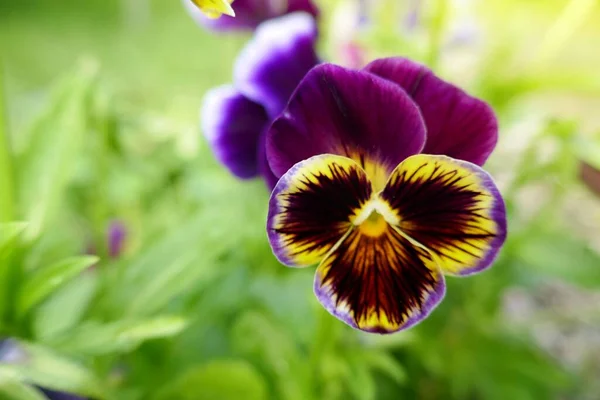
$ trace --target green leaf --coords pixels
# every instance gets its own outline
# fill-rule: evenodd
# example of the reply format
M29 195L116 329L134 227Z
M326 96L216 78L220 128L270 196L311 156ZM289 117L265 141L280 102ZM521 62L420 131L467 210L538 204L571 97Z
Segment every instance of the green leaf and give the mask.
M14 217L14 207L15 203L14 192L14 182L13 153L11 147L8 129L8 122L6 116L6 108L4 98L5 94L4 87L4 76L1 64L0 66L0 194L0 223L11 221Z
M59 207L64 190L75 170L74 164L88 126L89 97L96 78L97 68L95 64L84 63L75 74L71 73L53 102L48 109L36 122L29 137L29 145L18 160L19 203L26 220L30 222L27 233L27 239L36 239Z
M278 398L285 400L306 400L311 399L311 377L316 368L311 368L308 358L301 356L292 336L285 331L282 327L276 324L264 315L256 311L247 311L237 320L232 329L232 345L239 354L260 359L263 367L275 377Z
M47 400L47 398L39 391L19 381L15 373L10 373L10 371L4 370L0 366L0 398L4 400Z
M364 361L363 357L361 357L360 353L350 352L345 355L350 365L349 373L346 377L346 385L348 390L353 396L355 398L359 400L374 400L376 397L376 391L375 382L368 365Z
M18 303L19 314L23 315L63 285L97 262L99 258L95 256L79 256L66 259L49 266L36 271L26 280L20 291Z
M21 381L60 391L75 393L100 399L107 398L106 391L93 373L83 366L44 347L24 342L15 343L22 355L9 363L0 364L0 374L9 374Z
M384 375L390 378L400 385L406 383L407 377L405 369L395 358L386 352L370 349L366 349L362 354L362 358L366 364L374 370L378 371Z
M162 390L154 399L159 400L264 400L269 399L266 381L251 364L242 360L216 360L205 365L191 368Z
M11 222L9 223L4 223L0 224L0 259L2 259L9 251L15 240L24 232L27 227L27 223L21 222Z
M595 140L591 140L587 138L579 137L574 141L574 146L575 151L579 158L600 171L600 136Z
M76 354L97 355L127 352L132 350L145 341L153 339L169 337L179 334L187 325L187 319L177 316L163 316L151 319L134 321L119 321L107 324L92 322L82 325L64 335L53 342L54 346L66 352Z
M520 241L516 256L529 267L528 270L534 269L539 274L557 278L570 283L584 287L595 288L600 287L600 255L593 250L583 242L563 232L539 232Z
M62 333L74 328L81 319L86 311L89 304L96 292L98 285L98 277L96 271L90 271L81 274L63 287L59 289L35 311L33 326L36 337L42 340L49 339L58 336Z

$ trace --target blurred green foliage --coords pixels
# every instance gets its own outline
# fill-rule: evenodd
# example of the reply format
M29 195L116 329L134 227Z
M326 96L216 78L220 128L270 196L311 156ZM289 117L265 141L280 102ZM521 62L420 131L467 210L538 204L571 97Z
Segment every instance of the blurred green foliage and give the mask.
M14 352L0 364L0 398L38 400L44 398L32 384L100 399L515 399L594 398L596 369L589 365L567 366L537 345L531 331L510 323L502 302L511 287L530 291L549 280L558 280L592 292L600 288L600 255L592 245L598 242L599 206L578 180L579 161L600 162L600 132L590 130L587 112L552 115L551 111L598 92L598 54L581 50L592 49L599 27L589 27L584 16L600 16L596 2L579 0L533 2L491 1L472 13L485 27L488 47L460 50L476 56L477 64L452 79L452 63L460 56L445 44L454 17L452 3L444 0L426 1L419 32L404 33L399 17L410 2L382 1L373 12L374 22L355 39L368 48L369 56L404 54L427 62L452 80L463 81L469 89L491 102L503 123L501 144L488 168L500 178L510 217L509 241L493 269L470 279L449 279L447 298L426 321L406 332L380 338L354 331L325 313L312 294L312 270L287 270L277 263L267 245L264 224L268 194L262 182L236 182L214 160L197 129L197 111L205 89L229 81L233 60L248 36L241 34L218 36L198 29L177 1L89 0L79 5L66 0L52 2L5 0L0 3L0 43L3 75L0 80L0 338L8 339ZM335 25L329 25L343 1L323 1L323 52L330 59L336 58L335 42L327 40ZM107 229L113 219L128 227L124 252L118 258L109 257ZM580 212L596 219L596 230L583 229L567 216L569 200L583 196L587 201ZM562 95L551 105L535 103L553 93ZM585 322L600 327L600 313ZM518 126L533 115L536 123ZM524 58L531 47L542 49ZM508 28L505 17L516 16Z

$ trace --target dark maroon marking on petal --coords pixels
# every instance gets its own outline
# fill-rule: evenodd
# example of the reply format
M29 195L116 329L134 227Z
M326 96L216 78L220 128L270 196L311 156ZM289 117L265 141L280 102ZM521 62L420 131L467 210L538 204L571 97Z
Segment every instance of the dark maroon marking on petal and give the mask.
M442 156L433 156L419 155L423 160L419 167L402 169L402 163L398 168L399 173L393 173L381 196L398 213L401 222L399 228L410 237L445 259L459 264L465 261L458 256L469 256L471 264L467 263L455 271L444 271L461 275L472 274L490 266L506 238L506 221L504 203L490 176L476 165ZM464 179L470 175L476 177L479 183L473 183L468 179ZM448 160L457 169L448 169ZM431 171L425 169L432 167L430 163L436 163Z
M387 168L389 172L406 157L420 152L425 142L425 128L418 108L402 89L386 80L369 73L351 70L330 64L322 64L312 69L301 82L291 98L285 111L272 125L267 134L267 157L275 175L280 176L296 163L317 154L330 153L356 158L362 156Z
M381 236L373 237L362 234L359 228L355 228L350 234L323 262L319 267L315 280L315 294L328 311L353 327L375 333L389 333L408 328L425 318L443 298L445 291L444 278L426 251L413 245L389 225ZM388 321L374 324L368 322L375 314L380 318L385 315ZM351 314L346 311L346 305L351 310Z
M427 141L422 152L428 154L441 154L483 165L493 150L497 142L498 130L497 120L493 111L489 105L478 99L469 95L459 88L435 76L432 71L422 65L407 59L397 57L376 60L365 67L365 70L396 83L406 90L411 97L419 106L427 127Z
M372 187L365 173L350 160L331 155L320 155L297 164L280 179L271 196L267 226L270 243L277 258L286 265L295 265L294 258L301 253L319 253L321 257L342 238L351 226L350 218L371 197ZM329 158L333 160L326 165L326 170L311 168L314 162ZM346 169L334 161L339 158L350 163L356 168ZM312 263L320 262L319 258Z

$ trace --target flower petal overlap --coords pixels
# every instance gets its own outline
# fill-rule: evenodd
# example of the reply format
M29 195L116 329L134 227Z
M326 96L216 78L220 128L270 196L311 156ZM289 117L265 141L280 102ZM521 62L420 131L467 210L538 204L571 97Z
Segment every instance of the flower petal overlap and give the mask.
M432 71L420 64L404 58L395 57L376 60L366 66L364 70L386 79L397 84L402 87L418 106L425 122L427 130L427 140L422 152L429 154L440 154L472 162L478 165L483 165L493 150L497 142L497 120L491 107L484 102L469 95L459 88L435 76Z
M212 89L204 97L201 114L202 129L217 159L238 178L245 179L262 176L270 188L274 187L280 175L276 177L272 172L266 159L265 134L270 124L283 110L296 86L304 76L319 61L314 48L317 35L315 20L307 13L295 13L266 22L259 27L253 40L250 41L241 53L234 68L234 81L232 85Z
M296 163L315 155L327 153L344 155L357 161L376 181L377 186L382 187L391 171L405 158L420 151L424 145L426 137L424 123L417 107L405 92L398 89L396 85L369 73L351 70L330 64L321 64L310 71L303 80L290 100L285 113L272 124L267 137L267 157L272 170L276 176L281 176Z

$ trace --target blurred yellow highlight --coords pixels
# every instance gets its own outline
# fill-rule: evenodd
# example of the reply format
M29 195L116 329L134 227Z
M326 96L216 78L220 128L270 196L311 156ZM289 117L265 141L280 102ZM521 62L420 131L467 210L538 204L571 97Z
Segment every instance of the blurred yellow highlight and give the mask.
M191 0L207 17L215 19L218 18L224 14L235 18L235 13L233 9L230 4L235 0Z

